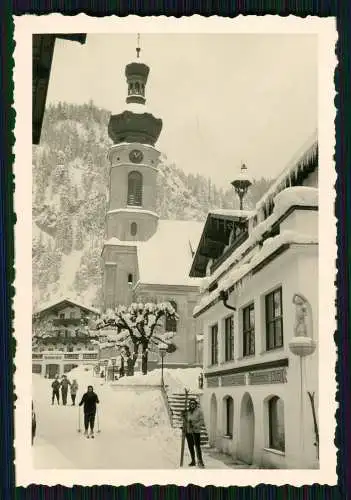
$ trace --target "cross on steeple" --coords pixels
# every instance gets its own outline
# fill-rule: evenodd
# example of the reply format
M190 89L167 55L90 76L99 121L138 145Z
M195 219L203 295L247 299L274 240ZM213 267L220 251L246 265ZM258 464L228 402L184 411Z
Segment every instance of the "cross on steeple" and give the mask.
M136 50L137 54L137 58L141 57L140 56L140 50L141 52L140 43L140 35L138 32L137 39L137 46Z

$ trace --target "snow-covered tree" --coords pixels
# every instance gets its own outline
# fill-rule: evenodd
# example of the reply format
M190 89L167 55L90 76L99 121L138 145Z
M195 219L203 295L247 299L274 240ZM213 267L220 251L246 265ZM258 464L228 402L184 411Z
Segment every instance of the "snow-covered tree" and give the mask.
M123 306L119 306L115 311L109 310L106 314L102 316L96 326L98 330L105 328L116 328L116 334L114 338L109 337L109 343L125 351L133 368L137 359L140 349L142 354L142 373L147 375L148 352L166 346L169 352L173 352L176 346L171 342L176 332L162 332L163 325L158 321L165 317L171 318L177 320L179 317L172 305L168 302L158 303L160 304L150 303L143 304L132 303L129 307ZM104 340L103 332L100 336L100 340Z

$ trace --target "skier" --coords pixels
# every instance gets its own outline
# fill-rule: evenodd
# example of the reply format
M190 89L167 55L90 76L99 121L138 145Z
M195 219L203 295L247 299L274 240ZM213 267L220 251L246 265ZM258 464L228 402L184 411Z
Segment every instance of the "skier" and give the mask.
M58 405L60 404L59 399L60 401L59 389L61 385L61 383L58 379L58 375L56 375L54 380L51 386L52 386L52 405L54 405L54 403L55 397L56 397Z
M72 406L76 405L75 404L76 397L78 390L78 384L76 380L77 379L73 379L72 383L70 387L71 398L72 402Z
M191 457L191 461L189 465L191 467L196 465L195 458L195 449L196 453L199 467L203 468L204 466L201 449L201 428L204 423L203 415L201 410L198 404L196 399L191 398L189 402L189 408L185 412L184 416L186 425L186 438L189 450Z
M66 375L63 375L62 377L61 386L62 402L63 406L67 404L67 400L68 386L72 385L71 384L69 380L67 379Z
M84 405L84 425L85 429L84 436L89 437L88 433L88 429L90 425L90 437L94 439L94 428L95 416L97 408L96 405L99 401L97 394L93 390L93 386L89 385L87 388L87 391L83 396L79 405L80 406Z

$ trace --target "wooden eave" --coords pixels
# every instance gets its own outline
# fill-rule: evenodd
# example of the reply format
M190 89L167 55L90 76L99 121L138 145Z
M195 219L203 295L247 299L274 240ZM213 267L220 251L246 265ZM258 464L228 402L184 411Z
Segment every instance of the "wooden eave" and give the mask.
M74 41L84 44L86 40L86 34L33 34L32 41L32 130L32 141L34 145L39 145L44 114L51 71L51 67L56 38L59 38Z

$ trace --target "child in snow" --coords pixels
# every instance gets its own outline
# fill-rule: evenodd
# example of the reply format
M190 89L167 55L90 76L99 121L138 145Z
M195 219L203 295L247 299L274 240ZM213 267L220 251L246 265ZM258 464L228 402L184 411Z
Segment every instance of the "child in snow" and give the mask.
M76 405L75 404L76 397L78 390L78 384L76 380L77 379L73 379L72 383L70 387L71 398L72 402L72 406Z
M97 409L96 405L99 401L97 394L93 390L93 386L89 385L86 392L83 396L79 405L80 406L84 405L84 424L85 430L84 435L88 437L88 429L90 425L90 437L94 438L94 426L96 410Z
M62 405L66 405L67 401L68 386L72 385L66 376L67 375L63 375L61 383Z
M55 379L52 384L52 405L54 404L55 396L58 404L60 404L59 401L60 398L59 391L61 384L61 383L58 379L58 375L56 375Z
M192 398L189 402L189 406L188 410L184 412L184 416L186 433L186 438L189 450L191 457L191 462L188 466L195 466L195 449L196 453L199 467L204 467L201 449L201 428L204 422L203 415L201 409L198 405L197 400Z

